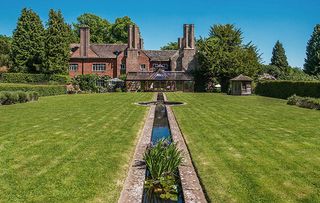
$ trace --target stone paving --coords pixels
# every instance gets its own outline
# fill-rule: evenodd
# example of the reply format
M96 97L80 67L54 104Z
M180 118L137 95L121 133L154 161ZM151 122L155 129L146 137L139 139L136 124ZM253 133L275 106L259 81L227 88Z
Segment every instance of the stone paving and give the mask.
M121 203L141 203L143 195L143 189L145 178L146 167L143 160L143 156L148 145L150 144L154 118L155 112L155 105L152 105L149 110L143 129L141 132L139 141L136 147L132 163L129 170L128 175L126 180L118 202ZM187 203L205 203L207 202L199 181L183 136L181 132L171 107L167 105L167 113L172 136L173 140L177 143L178 148L182 151L183 157L183 163L180 165L179 170L183 192L184 200ZM166 96L164 94L165 101L167 101Z

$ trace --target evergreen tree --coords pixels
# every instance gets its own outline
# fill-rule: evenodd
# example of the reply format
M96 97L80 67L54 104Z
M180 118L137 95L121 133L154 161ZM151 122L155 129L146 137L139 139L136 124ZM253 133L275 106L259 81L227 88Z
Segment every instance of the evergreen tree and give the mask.
M209 38L205 39L201 38L197 43L197 56L200 67L199 71L206 82L211 81L218 80L222 87L222 91L225 92L228 90L229 80L234 77L243 74L253 77L259 72L259 68L260 56L256 47L250 43L248 44L242 44L242 34L241 30L234 27L233 25L228 24L226 25L216 25L212 27L209 34Z
M309 74L315 75L320 74L320 24L316 25L309 41L308 42L306 50L306 57L304 67L304 71Z
M69 48L71 32L70 28L64 21L61 11L54 11L52 8L49 12L49 19L47 25L45 44L45 60L43 68L43 72L49 74L67 74L68 70L69 54Z
M16 29L14 31L13 35L11 52L10 56L13 64L9 71L16 72L39 72L41 68L43 62L44 50L44 28L40 18L37 14L30 9L24 8L18 21Z
M289 67L286 55L285 50L283 47L282 43L281 43L278 41L277 41L274 47L272 52L272 56L270 65L277 66L280 70L284 71Z

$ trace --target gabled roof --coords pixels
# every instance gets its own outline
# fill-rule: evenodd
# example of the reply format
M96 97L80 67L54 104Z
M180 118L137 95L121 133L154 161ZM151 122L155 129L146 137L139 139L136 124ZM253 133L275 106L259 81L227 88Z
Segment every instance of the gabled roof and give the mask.
M95 53L92 55L88 57L92 58L116 58L116 52L122 52L127 48L127 44L91 44L89 48L89 54L90 52ZM78 50L80 49L80 44L72 44L70 45L71 51L71 58L81 58L81 57Z
M177 50L142 50L150 59L152 61L170 61L173 56L179 51Z
M233 81L253 81L253 79L247 76L240 74L240 75L230 80Z

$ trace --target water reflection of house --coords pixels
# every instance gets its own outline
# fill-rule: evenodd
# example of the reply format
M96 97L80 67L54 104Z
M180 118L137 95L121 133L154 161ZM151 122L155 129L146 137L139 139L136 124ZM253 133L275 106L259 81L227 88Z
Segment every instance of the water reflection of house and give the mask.
M90 31L89 27L85 27L80 28L80 44L71 44L71 56L69 64L69 75L72 77L82 74L89 74L106 75L116 79L123 74L127 74L127 83L130 89L134 91L139 87L146 91L159 90L168 90L172 91L179 90L189 90L193 85L193 78L187 73L196 68L195 54L194 24L185 24L183 27L183 37L178 39L179 50L145 50L143 46L143 40L140 36L140 31L138 26L134 25L128 28L128 44L90 44Z

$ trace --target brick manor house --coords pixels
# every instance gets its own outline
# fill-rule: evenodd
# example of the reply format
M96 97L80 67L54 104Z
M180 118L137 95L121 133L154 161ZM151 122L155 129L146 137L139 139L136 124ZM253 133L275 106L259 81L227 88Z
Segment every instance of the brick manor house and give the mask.
M128 44L90 44L90 31L89 27L84 26L80 28L80 44L71 44L71 55L69 65L69 75L72 77L83 74L94 74L108 76L114 78L118 78L121 74L126 74L126 81L128 90L155 91L177 91L193 91L193 79L187 72L196 68L194 26L193 24L184 24L183 29L183 37L178 39L179 50L145 50L143 47L143 40L140 36L139 26L135 25L128 26Z

